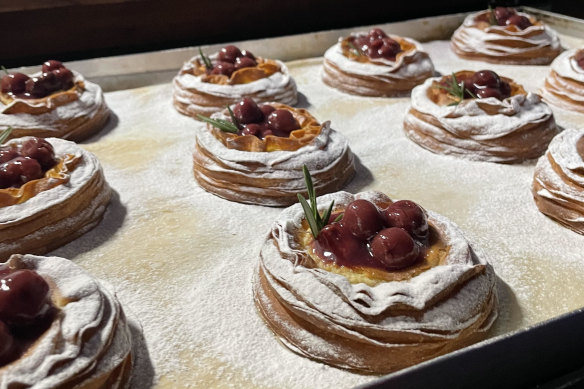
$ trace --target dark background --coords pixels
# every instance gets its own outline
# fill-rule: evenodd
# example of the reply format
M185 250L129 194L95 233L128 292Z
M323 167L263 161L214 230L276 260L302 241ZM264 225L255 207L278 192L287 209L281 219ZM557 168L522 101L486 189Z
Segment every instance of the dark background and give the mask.
M37 65L51 58L66 61L123 54L292 34L390 22L422 17L485 9L487 5L530 6L584 19L584 4L582 0L538 1L449 0L443 1L413 0L357 1L337 0L254 1L232 0L165 0L0 0L0 64L9 67Z

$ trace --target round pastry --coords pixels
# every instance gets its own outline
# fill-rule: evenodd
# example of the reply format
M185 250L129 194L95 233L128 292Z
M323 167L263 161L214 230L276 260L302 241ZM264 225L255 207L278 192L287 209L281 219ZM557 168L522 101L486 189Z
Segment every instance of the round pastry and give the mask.
M303 165L307 166L314 174L314 185L321 192L335 191L342 187L351 179L355 172L354 157L345 138L339 133L330 128L330 122L320 123L304 109L297 109L278 103L265 104L258 106L253 100L246 98L233 107L234 119L228 120L227 111L213 115L211 122L197 134L194 156L194 174L197 181L205 190L232 201L253 204L273 206L289 205L297 201L297 193L305 193L303 174ZM217 127L223 124L233 128L228 132ZM237 126L233 124L233 120L237 121Z
M549 143L558 131L551 109L534 93L526 93L522 86L507 78L498 76L494 71L483 70L478 72L460 71L450 76L429 79L412 91L411 105L404 120L404 129L408 137L421 146L435 153L451 155L471 160L504 163L515 163L541 156L545 151Z
M545 101L556 106L569 110L584 113L584 49L572 49L561 54L555 59L551 66L550 72L546 78L544 86L542 90L542 96Z
M532 190L535 202L540 211L554 220L580 234L584 234L584 130L567 129L557 135L550 144L546 154L539 159L535 169Z
M322 77L325 84L350 94L366 96L400 96L409 95L411 89L433 75L434 67L427 53L423 51L421 45L413 39L392 35L388 36L380 29L376 28L367 33L354 33L345 38L341 38L339 42L326 51L324 57Z
M12 137L32 136L43 137L57 137L78 142L87 138L103 128L109 117L110 112L105 102L101 87L84 79L82 75L67 69L60 61L50 60L43 64L41 72L30 76L20 73L7 74L2 78L0 98L0 125L8 126L13 128Z
M255 303L267 324L285 345L299 354L334 366L366 373L388 373L436 357L484 338L497 316L497 301L494 270L484 259L477 256L458 228L446 218L432 212L427 212L412 201L405 200L394 202L380 192L365 192L353 196L345 191L319 197L318 202L321 211L334 200L334 207L330 218L324 215L323 220L336 220L314 233L300 204L289 207L280 214L262 247L258 266L253 282Z
M531 16L527 14L519 12L511 8L498 7L493 10L488 10L468 15L461 26L455 31L451 39L451 46L454 52L459 56L466 59L484 61L494 63L543 65L548 64L563 50L556 32Z
M46 138L24 137L11 140L0 147L0 261L15 253L46 253L75 239L91 229L99 223L107 207L112 192L105 180L100 164L94 155L84 150L74 143L56 138Z
M207 57L200 50L200 55L194 57L185 64L173 81L174 96L173 101L175 108L182 114L196 118L197 114L209 115L222 110L227 106L235 103L246 97L252 98L259 102L275 101L285 104L294 105L297 101L297 94L296 85L287 68L281 61L256 57L250 52L245 50L240 51L237 47L230 45L222 48L220 52Z
M79 267L68 260L56 257L42 257L31 255L14 255L5 263L0 265L0 340L0 387L5 388L99 388L127 388L132 369L131 334L123 311L116 297Z

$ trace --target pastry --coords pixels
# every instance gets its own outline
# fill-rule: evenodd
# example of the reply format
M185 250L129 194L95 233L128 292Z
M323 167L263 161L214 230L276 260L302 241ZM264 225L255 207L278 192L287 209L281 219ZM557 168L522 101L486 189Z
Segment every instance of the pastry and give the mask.
M484 258L477 256L459 229L443 216L424 210L412 201L405 200L394 202L380 192L366 192L354 195L344 192L338 192L318 198L318 207L321 212L334 200L331 216L323 215L321 222L326 225L314 234L306 215L300 204L289 207L279 215L261 249L259 264L252 280L256 306L269 327L288 348L303 356L338 367L365 373L389 373L435 357L483 339L497 316L497 301L494 271ZM323 220L336 220L327 225Z
M491 63L514 64L547 65L562 51L559 39L555 31L526 13L518 12L512 8L497 7L493 10L488 10L468 15L461 26L455 31L451 39L451 47L456 54L465 59L485 61Z
M127 388L132 368L131 334L123 311L115 296L79 267L66 259L55 257L42 257L31 255L14 255L5 263L0 265L0 359L0 388L76 388L80 389L101 388Z
M106 182L100 165L96 157L72 142L56 138L46 138L25 137L12 140L0 146L0 261L15 253L45 253L73 240L97 225L103 216L111 196L111 190Z
M412 91L411 105L406 114L404 122L404 129L407 136L421 146L435 153L451 155L471 160L504 163L515 163L541 156L545 151L549 143L558 131L551 109L534 93L526 93L522 86L508 78L498 76L494 71L483 70L478 72L460 71L450 76L429 79Z
M569 110L584 113L584 49L573 49L560 54L554 61L551 66L550 72L546 78L544 86L542 90L542 96L545 101L553 105Z
M411 89L433 75L434 67L427 53L423 51L421 45L413 39L392 35L388 36L380 29L376 28L367 33L355 33L345 38L341 38L339 42L326 51L324 57L322 77L325 84L350 94L366 96L400 96L409 95Z
M306 164L314 173L314 184L319 191L326 192L338 190L350 180L355 172L354 157L345 138L339 133L330 128L330 122L320 123L304 109L297 109L278 103L265 104L258 106L252 99L246 98L233 107L234 120L238 122L238 126L234 126L232 121L228 120L227 111L212 116L214 125L210 123L197 134L194 156L194 174L199 185L209 192L232 201L253 204L275 206L289 205L297 201L297 193L305 193L302 168ZM215 126L222 123L233 126L233 132L227 132Z
M14 128L11 137L33 136L42 137L57 137L78 142L87 138L103 128L109 117L110 112L105 102L101 87L84 79L82 75L68 69L60 61L50 60L42 64L42 72L28 76L22 73L13 73L6 75L2 78L0 98L0 125Z
M539 159L535 169L532 190L535 202L540 211L554 220L580 234L584 234L584 130L567 129L556 136L550 144L546 154Z
M239 101L246 96L252 98L259 102L277 101L284 104L293 105L297 103L297 94L296 85L284 63L278 60L255 57L250 51L242 50L232 45L228 45L209 57L205 56L202 51L183 66L173 81L173 104L180 113L195 118L197 114L202 114L207 116Z

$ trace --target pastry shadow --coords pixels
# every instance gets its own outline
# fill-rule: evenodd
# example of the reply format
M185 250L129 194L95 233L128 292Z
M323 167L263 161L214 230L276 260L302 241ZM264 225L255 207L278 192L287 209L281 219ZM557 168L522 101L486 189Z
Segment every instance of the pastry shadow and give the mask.
M119 117L115 112L110 109L110 114L108 119L104 127L99 131L93 135L79 143L94 143L100 141L104 137L109 134L112 130L118 126L119 122Z
M300 92L298 92L297 100L297 104L295 104L295 107L298 108L302 108L307 109L312 106L307 97L307 96Z
M51 252L51 255L72 259L79 255L102 245L107 241L120 229L123 224L127 214L127 209L121 202L118 192L112 189L112 196L103 218L96 227L69 243Z
M142 329L139 325L129 321L129 327L132 337L132 352L134 356L134 365L132 371L129 388L132 389L138 389L149 388L153 387L155 374L154 368Z
M515 331L523 326L522 323L523 316L521 307L511 287L502 279L498 276L496 276L496 285L499 303L498 312L499 316L491 330L491 335L497 335L509 333Z
M359 192L364 188L370 185L374 180L373 174L371 172L365 165L363 165L360 159L357 155L354 155L355 167L355 174L349 183L345 186L344 190L353 193Z

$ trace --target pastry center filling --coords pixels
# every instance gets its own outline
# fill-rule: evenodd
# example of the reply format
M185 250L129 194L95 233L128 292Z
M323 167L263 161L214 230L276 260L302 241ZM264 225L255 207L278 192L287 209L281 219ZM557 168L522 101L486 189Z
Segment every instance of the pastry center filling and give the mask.
M14 269L5 264L0 264L0 367L5 365L19 358L49 327L56 316L57 310L51 302L48 283L36 272L26 269Z
M215 60L212 60L200 51L201 58L195 60L193 69L186 71L186 73L191 73L196 76L201 76L201 81L216 84L229 85L246 84L261 79L266 78L277 72L281 71L280 67L275 61L254 56L250 51L240 49L233 45L229 45L222 48L219 52Z
M390 38L382 29L376 28L371 30L368 34L364 34L353 36L349 36L341 41L341 47L343 54L350 59L359 62L378 63L386 65L386 63L379 60L395 62L398 54L414 49L414 45L402 39L397 40Z
M428 91L428 97L435 103L439 105L456 105L466 99L484 99L492 97L501 100L519 94L524 94L526 93L522 86L505 77L501 77L493 71L489 70L482 70L477 72L467 71L461 71L454 73L450 76L444 76L439 80L433 81L432 86Z
M43 98L60 91L65 91L74 87L74 74L60 62L55 60L49 60L42 64L42 73L40 76L30 77L22 73L10 73L3 76L1 80L1 99L3 103L7 104L15 98L24 99L36 99Z
M407 280L433 267L444 263L449 249L436 229L428 224L425 210L410 200L375 204L367 200L359 199L348 204L344 210L338 209L331 216L328 223L320 231L315 240L306 224L297 237L301 245L305 247L312 261L312 265L344 276L352 283L362 282L371 285L382 282Z
M527 17L523 15L519 15L514 8L501 7L497 7L494 9L490 9L477 16L476 20L479 22L488 23L488 25L507 26L511 26L519 30L523 30L535 24Z
M81 157L67 155L60 159L56 159L52 145L44 139L33 137L20 144L13 144L0 146L0 208L25 202L39 193L67 182L70 177L69 173L74 170Z

